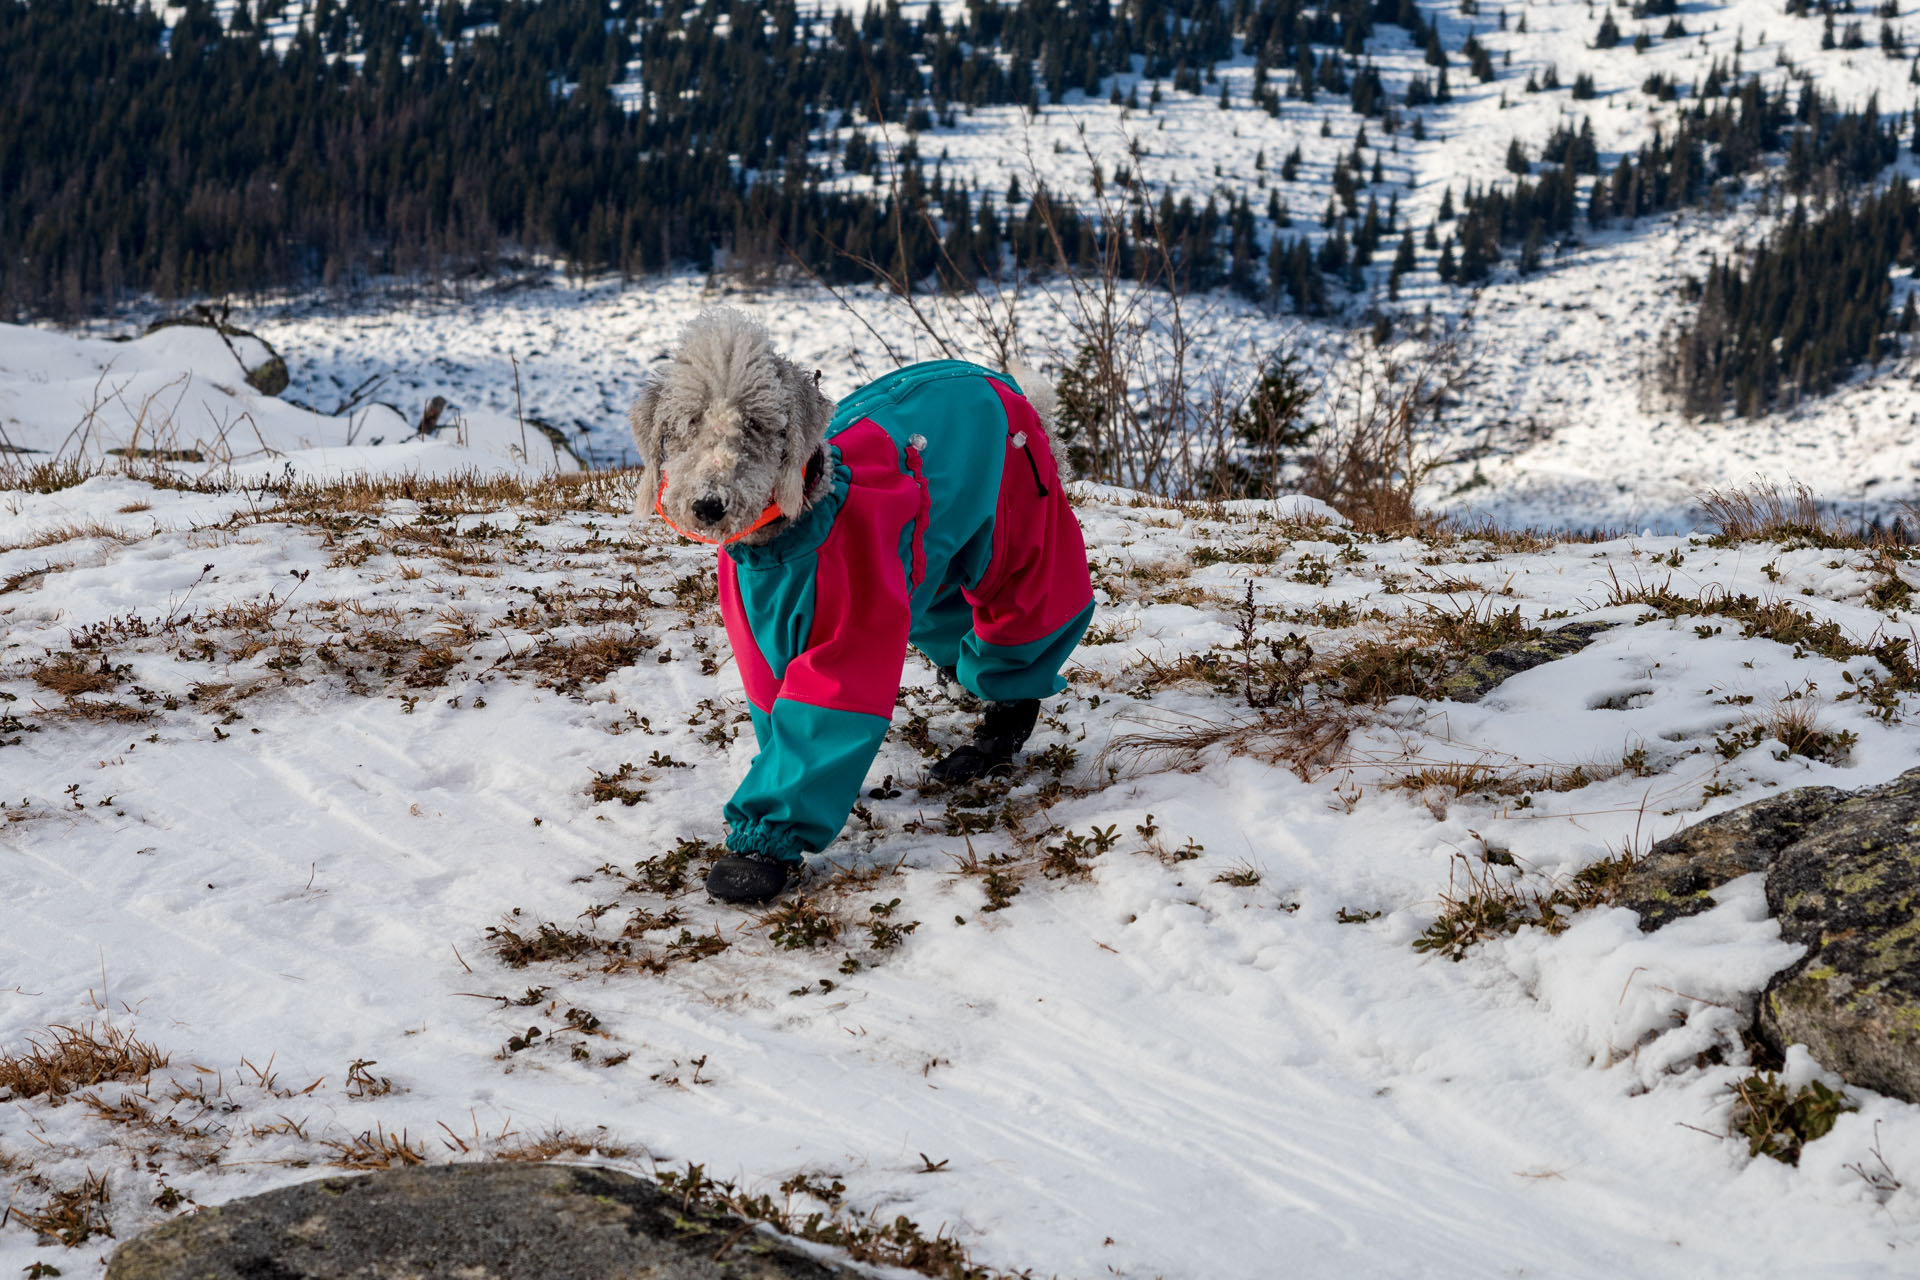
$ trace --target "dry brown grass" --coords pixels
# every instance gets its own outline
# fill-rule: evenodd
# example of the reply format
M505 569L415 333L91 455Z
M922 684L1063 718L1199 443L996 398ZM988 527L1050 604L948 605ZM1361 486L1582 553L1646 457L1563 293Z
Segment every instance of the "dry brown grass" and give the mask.
M30 464L12 460L0 464L0 489L44 494L56 492L73 487L99 473L98 468L75 459L53 459Z
M1536 793L1572 791L1625 774L1644 776L1650 771L1645 750L1637 749L1617 761L1604 760L1571 764L1527 763L1515 761L1422 761L1417 759L1401 762L1400 770L1384 784L1388 788L1422 792L1437 789L1453 798L1470 795L1508 797Z
M54 1026L38 1037L29 1037L26 1049L0 1054L0 1088L8 1089L15 1101L45 1096L56 1104L74 1090L112 1081L142 1081L169 1062L167 1055L125 1031L106 1025L86 1024L78 1027Z
M70 699L64 706L46 710L43 714L52 719L98 723L138 724L153 719L157 713L152 709L118 701L101 701L83 698Z
M48 575L69 566L63 565L56 566L50 563L37 567L19 571L0 579L0 595L35 586Z
M544 1135L522 1137L494 1148L490 1153L493 1159L505 1162L541 1162L570 1157L622 1158L630 1154L630 1149L602 1138L589 1139L555 1128Z
M141 536L97 521L83 521L53 526L16 543L0 544L0 554L16 551L41 549L69 542L88 539L101 539L124 545L137 540Z
M1719 530L1719 538L1728 542L1763 541L1806 544L1823 547L1857 548L1869 545L1871 540L1836 517L1824 513L1809 487L1796 480L1783 485L1770 481L1759 481L1740 487L1706 490L1697 499L1707 519Z
M96 663L75 653L52 655L31 671L31 678L38 686L70 699L85 694L105 692L118 686L119 678L104 656Z
M414 474L344 477L319 481L303 481L273 490L280 500L280 509L265 511L270 518L377 513L395 501L412 501L438 515L465 514L525 506L537 512L582 511L625 515L632 507L632 486L638 473L627 469L555 474L529 479L513 475L468 472L437 476Z
M578 692L585 684L600 683L616 671L631 665L657 643L650 637L631 629L616 628L567 640L545 638L512 659L510 665L516 669L540 673L540 685L563 692Z
M47 1202L36 1210L10 1205L0 1221L16 1220L40 1236L54 1239L68 1248L75 1248L96 1235L113 1236L104 1208L109 1200L109 1191L104 1177L89 1171L79 1186L53 1192ZM38 1270L29 1267L34 1274L58 1274L57 1270L42 1267Z
M335 1157L327 1163L335 1167L359 1170L384 1170L392 1168L423 1165L427 1163L424 1145L409 1141L406 1131L394 1135L377 1126L345 1140L323 1139L319 1144L335 1152Z
M1136 715L1142 729L1116 736L1096 761L1096 771L1122 777L1166 769L1192 770L1201 766L1209 749L1223 746L1229 755L1248 756L1270 763L1283 764L1304 780L1313 780L1335 768L1361 716L1352 708L1340 703L1319 703L1302 708L1246 713L1215 719Z
M1746 741L1763 741L1769 738L1780 743L1788 754L1842 765L1850 759L1858 738L1852 731L1827 729L1820 719L1821 708L1810 685L1790 690L1785 696L1774 700L1765 710L1756 709L1745 717L1744 723L1749 726L1747 734L1719 740L1735 747Z

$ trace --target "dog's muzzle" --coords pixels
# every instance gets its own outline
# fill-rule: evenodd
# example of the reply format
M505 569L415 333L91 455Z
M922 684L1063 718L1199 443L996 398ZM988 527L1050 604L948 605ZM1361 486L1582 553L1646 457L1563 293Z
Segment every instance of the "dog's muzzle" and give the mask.
M668 527L684 538L709 545L721 546L733 543L767 526L784 515L777 503L770 503L750 526L724 538L717 538L686 530L674 523L664 510L664 496L668 482L664 469L655 504L656 513ZM724 514L724 508L716 500L704 499L695 504L695 513L704 516L701 503L712 502L719 508L715 518Z

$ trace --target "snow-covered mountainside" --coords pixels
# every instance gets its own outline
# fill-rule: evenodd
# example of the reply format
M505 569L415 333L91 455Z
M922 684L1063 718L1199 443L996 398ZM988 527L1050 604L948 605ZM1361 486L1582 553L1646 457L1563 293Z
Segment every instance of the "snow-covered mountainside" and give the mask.
M1397 110L1397 127L1352 111L1344 93L1281 97L1277 116L1254 102L1254 56L1242 51L1193 93L1139 74L1107 77L1099 95L1072 89L1031 114L1017 106L980 106L914 136L920 159L949 182L994 195L1043 180L1061 199L1094 200L1092 153L1109 185L1117 166L1133 171L1150 195L1215 201L1223 211L1244 195L1257 215L1258 269L1274 236L1323 241L1340 158L1359 154L1362 206L1370 197L1416 235L1416 268L1386 297L1391 233L1355 291L1332 285L1330 316L1312 320L1222 294L1206 307L1248 360L1289 336L1312 350L1381 309L1403 317L1472 315L1477 369L1440 451L1458 460L1432 477L1426 503L1523 525L1688 529L1697 491L1763 477L1801 480L1839 508L1886 515L1913 494L1919 462L1910 357L1898 349L1827 396L1755 418L1692 421L1659 392L1652 374L1694 304L1688 288L1714 260L1755 245L1793 202L1778 190L1783 154L1707 205L1593 228L1585 218L1525 276L1514 251L1475 289L1441 282L1423 231L1470 188L1508 183L1511 144L1537 159L1549 136L1590 122L1601 175L1657 136L1671 138L1711 73L1828 95L1843 108L1900 112L1913 98L1914 8L1895 3L1867 12L1785 14L1770 0L1683 4L1670 16L1639 16L1571 0L1417 6L1448 52L1451 99ZM516 407L510 355L520 360L525 413L565 426L595 459L628 457L621 417L646 369L697 307L723 296L757 315L841 392L890 363L883 342L914 355L916 324L905 306L859 289L843 303L811 284L756 293L728 280L681 276L578 288L555 282L404 302L383 295L346 307L302 301L252 309L247 322L287 351L297 397L323 408L366 383L412 418L433 394L502 416ZM1437 72L1400 26L1379 20L1349 69L1374 68L1391 103ZM1027 286L1019 310L1031 355L1057 370L1075 354L1059 279ZM831 170L856 130L881 148L904 146L907 134L832 116L812 137L816 160ZM842 189L886 194L889 168L838 177ZM1494 80L1476 79L1459 51L1469 36L1486 49ZM1603 18L1620 31L1616 47L1593 48ZM1913 287L1902 271L1895 281L1890 318ZM1881 180L1914 171L1905 147ZM1267 197L1277 196L1291 222L1268 221Z
M1374 8L1371 32L1340 64L1346 81L1374 72L1392 117L1359 113L1343 90L1302 97L1294 70L1268 72L1274 113L1256 99L1256 52L1237 40L1234 55L1184 84L1149 77L1138 54L1130 72L1022 105L957 106L914 134L829 110L809 134L809 160L837 191L885 198L898 174L890 162L846 172L842 158L856 134L889 157L911 142L928 176L1014 211L1010 185L1092 209L1124 170L1150 204L1164 198L1250 210L1255 283L1265 290L1271 242L1355 237L1359 215L1324 222L1343 185L1394 222L1368 267L1327 274L1327 315L1300 317L1277 295L1255 302L1224 291L1201 306L1243 382L1265 352L1290 339L1314 354L1389 311L1403 335L1425 315L1472 316L1474 375L1460 395L1424 502L1513 524L1686 530L1697 491L1762 476L1803 481L1836 507L1887 516L1913 494L1920 459L1907 339L1891 336L1878 367L1861 367L1834 392L1753 419L1689 420L1653 378L1710 262L1756 245L1802 197L1817 211L1834 195L1819 183L1798 197L1783 191L1786 135L1759 166L1679 210L1591 225L1584 212L1594 178L1581 174L1572 229L1548 237L1537 269L1524 274L1516 245L1473 287L1439 279L1440 242L1458 228L1441 213L1464 208L1467 191L1510 184L1513 147L1537 167L1549 138L1590 131L1599 178L1656 138L1673 139L1683 113L1721 104L1745 78L1858 111L1874 103L1910 140L1917 10L1895 0L1872 11L1784 12L1771 0L1611 9L1565 0L1499 6L1470 2ZM244 322L287 352L294 399L321 412L384 418L386 404L404 421L332 431L393 439L441 394L483 435L504 423L516 441L522 416L556 425L583 458L614 462L630 456L621 418L648 366L697 307L722 296L753 311L842 392L901 355L927 354L908 307L860 288L839 299L808 283L754 293L737 278L673 276L572 287L553 275L524 286L254 304ZM1076 354L1064 280L1027 282L1017 309L1030 356L1058 371ZM1436 91L1439 70L1401 22L1412 12L1445 53L1448 96L1409 105L1410 90ZM276 6L270 27L277 48L317 20L314 3ZM65 442L91 402L76 394L48 427ZM0 355L13 368L39 359L22 335L7 332ZM1412 269L1387 288L1400 232L1414 233ZM1892 282L1889 327L1914 287L1902 269ZM1914 172L1905 145L1878 182ZM231 408L210 415L208 431L230 436ZM621 83L615 95L630 105L647 86ZM1469 39L1484 51L1481 80L1465 51ZM1596 48L1603 21L1618 31L1618 44ZM1256 22L1260 5L1243 5L1234 21Z
M1792 1166L1748 1154L1730 1087L1752 1070L1741 1032L1758 988L1792 958L1750 876L1705 913L1648 936L1605 897L1606 867L1700 817L1797 784L1868 785L1920 763L1912 696L1870 650L1908 632L1900 566L1858 549L1652 537L1598 543L1355 536L1296 502L1185 509L1084 485L1077 494L1103 608L1014 780L963 794L923 790L926 764L971 721L916 657L863 806L795 899L764 915L717 907L697 888L726 797L753 752L743 694L715 609L710 552L629 523L623 475L536 482L410 479L193 491L109 476L0 501L1 1041L17 1095L0 1113L0 1176L12 1205L0 1265L94 1277L112 1241L173 1213L340 1167L553 1154L718 1177L794 1208L951 1236L992 1270L1062 1276L1909 1276L1920 1237L1920 1108L1865 1092ZM1571 619L1613 624L1582 651L1515 677L1475 704L1442 697L1450 663ZM85 1029L98 1079L21 1081L22 1056L57 1060ZM1461 909L1474 894L1511 892L1511 928ZM1815 644L1784 643L1796 618L1837 625ZM1796 1052L1786 1082L1833 1079ZM30 1224L68 1231L77 1248L37 1244Z

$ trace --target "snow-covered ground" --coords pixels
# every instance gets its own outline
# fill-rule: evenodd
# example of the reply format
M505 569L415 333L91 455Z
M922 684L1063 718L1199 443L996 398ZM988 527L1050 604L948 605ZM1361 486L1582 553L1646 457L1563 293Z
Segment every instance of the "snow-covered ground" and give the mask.
M844 1182L846 1211L953 1232L985 1266L1055 1276L1911 1276L1920 1239L1920 1108L1868 1094L1790 1169L1725 1136L1752 995L1791 958L1751 877L1706 914L1643 937L1622 908L1592 908L1552 937L1531 926L1450 960L1411 947L1468 874L1541 885L1780 786L1872 784L1920 763L1920 732L1843 695L1874 663L1832 661L1685 616L1621 626L1472 705L1398 698L1351 721L1352 738L1316 757L1250 711L1237 691L1234 616L1251 581L1259 645L1297 631L1324 657L1376 636L1417 643L1440 618L1635 621L1639 606L1606 604L1619 587L1782 598L1865 639L1909 624L1869 606L1884 574L1865 553L1662 538L1520 547L1350 538L1335 526L1277 522L1260 503L1212 513L1143 504L1120 490L1079 493L1103 607L1029 751L1034 764L1002 795L921 793L928 758L970 722L917 657L860 815L804 890L831 925L725 909L672 880L680 841L716 839L720 807L753 752L743 696L712 602L710 553L628 524L620 476L541 486L183 492L109 476L0 502L0 974L0 1046L16 1052L54 1026L112 1025L171 1055L152 1079L0 1107L0 1176L19 1210L100 1175L114 1232L307 1176L385 1136L428 1161L485 1157L554 1135L640 1171L693 1164L762 1192L801 1171ZM0 1229L0 1266L96 1276L111 1242L42 1248L17 1221ZM1852 746L1813 761L1743 731L1803 699ZM1254 727L1195 756L1135 752L1142 734L1235 723ZM513 969L498 946L550 923L591 950Z

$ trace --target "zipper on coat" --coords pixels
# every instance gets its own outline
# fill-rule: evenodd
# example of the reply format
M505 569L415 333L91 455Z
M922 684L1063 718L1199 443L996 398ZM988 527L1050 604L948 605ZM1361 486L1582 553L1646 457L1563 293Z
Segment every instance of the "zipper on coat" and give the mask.
M1042 480L1038 471L1037 464L1030 447L1027 432L1021 431L1013 436L1011 442L1014 447L1022 451L1026 458L1036 487L1038 496L1044 498L1050 495L1050 490Z
M918 589L925 577L924 533L930 516L930 492L922 470L921 455L927 444L925 437L917 434L909 439L904 451L907 466L920 490L920 505L913 522L912 547L912 562L909 573L910 589Z

